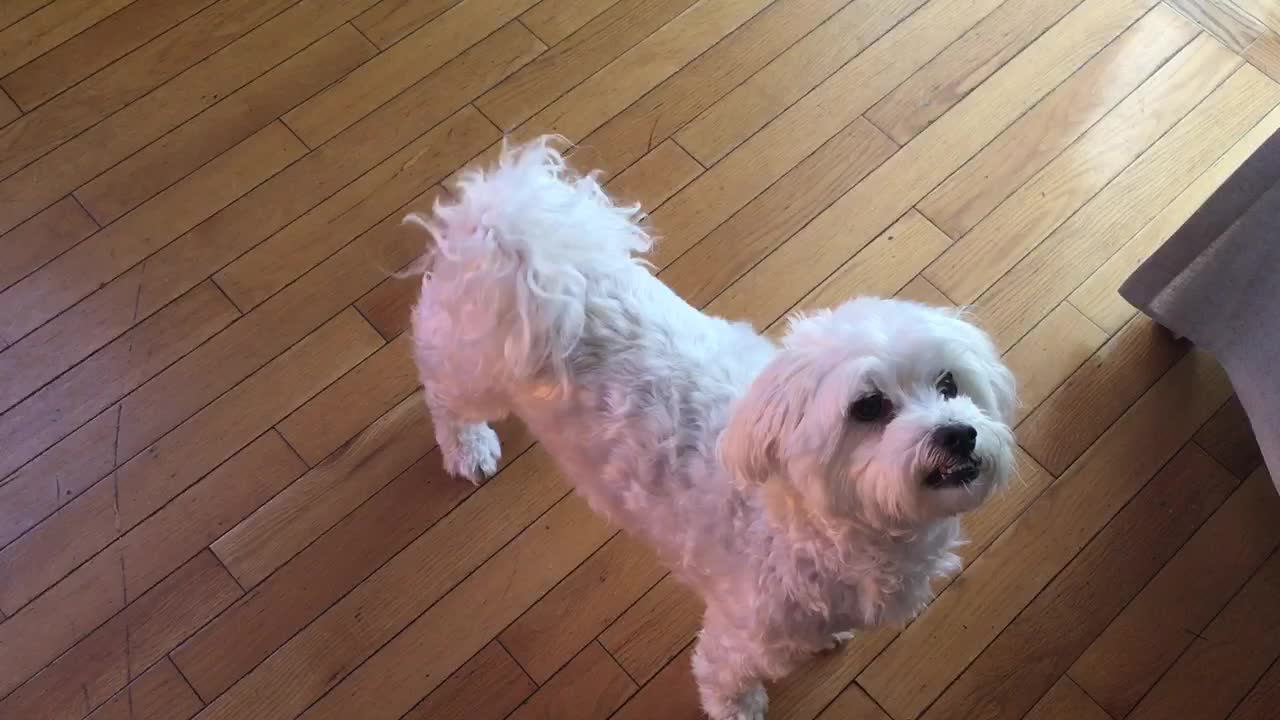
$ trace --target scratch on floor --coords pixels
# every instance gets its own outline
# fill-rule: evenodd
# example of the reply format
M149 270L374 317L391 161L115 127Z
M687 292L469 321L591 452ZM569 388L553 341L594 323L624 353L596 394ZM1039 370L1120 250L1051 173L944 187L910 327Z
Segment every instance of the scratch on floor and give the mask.
M144 260L139 267L139 274L132 315L130 325L131 327L137 322L140 308L140 301L143 290L146 271L148 263ZM135 335L131 335L128 350L131 354L134 345Z

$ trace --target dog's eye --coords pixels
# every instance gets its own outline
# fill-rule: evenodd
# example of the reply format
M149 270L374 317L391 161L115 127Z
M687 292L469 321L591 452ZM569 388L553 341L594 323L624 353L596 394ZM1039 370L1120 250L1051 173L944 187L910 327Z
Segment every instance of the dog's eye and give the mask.
M937 389L944 398L949 399L955 398L958 394L958 387L951 372L944 372L937 382Z
M864 397L853 403L850 409L850 413L853 418L862 422L870 422L878 420L888 415L891 410L891 404L882 394L877 392Z

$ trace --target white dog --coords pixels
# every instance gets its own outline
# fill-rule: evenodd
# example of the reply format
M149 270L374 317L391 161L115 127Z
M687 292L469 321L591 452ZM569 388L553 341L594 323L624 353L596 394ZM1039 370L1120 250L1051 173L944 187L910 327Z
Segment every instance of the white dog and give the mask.
M453 203L437 204L432 217L408 216L434 236L413 321L413 346L447 470L478 483L496 471L499 439L486 423L513 413L523 420L595 510L651 543L679 577L702 595L707 609L692 663L704 710L715 720L760 720L768 704L762 680L780 678L813 653L832 648L853 629L908 621L931 601L930 579L959 570L953 550L961 541L957 514L973 509L1006 482L1012 463L1013 438L1007 424L1015 403L1013 378L984 334L952 313L898 300L856 299L830 311L793 319L781 348L744 325L699 313L653 276L639 257L652 245L637 208L611 204L594 176L576 176L547 138L505 150L494 169L466 173Z

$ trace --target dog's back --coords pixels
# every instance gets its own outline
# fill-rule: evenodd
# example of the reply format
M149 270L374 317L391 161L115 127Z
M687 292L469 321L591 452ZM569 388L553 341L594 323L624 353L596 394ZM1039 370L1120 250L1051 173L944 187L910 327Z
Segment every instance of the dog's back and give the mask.
M612 204L593 176L575 176L547 140L505 151L494 170L469 173L460 184L456 202L437 205L433 217L408 219L429 229L436 241L413 320L415 347L431 404L448 407L467 422L489 421L513 412L521 417L597 510L655 542L675 565L693 564L671 540L714 552L728 537L688 544L690 535L721 533L728 523L711 515L730 510L731 486L716 458L715 445L732 403L773 353L774 347L748 327L701 314L650 273L639 256L652 244L637 208Z

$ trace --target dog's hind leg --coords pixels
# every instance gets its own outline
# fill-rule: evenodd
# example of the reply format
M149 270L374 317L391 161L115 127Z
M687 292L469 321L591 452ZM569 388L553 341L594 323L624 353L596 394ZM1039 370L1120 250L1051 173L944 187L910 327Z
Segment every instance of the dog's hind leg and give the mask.
M693 656L693 670L703 709L712 720L764 720L768 704L766 691L760 679L750 666L751 643L740 642L730 634L718 631L713 623L708 623L701 632Z

